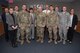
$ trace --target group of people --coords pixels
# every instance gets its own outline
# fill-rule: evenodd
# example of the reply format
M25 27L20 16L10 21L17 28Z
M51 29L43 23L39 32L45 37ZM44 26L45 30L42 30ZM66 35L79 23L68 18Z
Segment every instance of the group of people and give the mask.
M67 41L70 43L72 43L73 36L74 32L76 29L78 20L77 15L74 14L74 9L71 9L69 14L69 12L67 12L67 7L65 6L62 7L62 11L59 11L59 7L54 7L51 5L45 5L45 9L42 9L44 8L40 5L38 8L35 6L32 7L34 8L27 8L26 5L22 5L22 9L23 10L19 11L19 7L17 6L13 7L15 8L10 7L9 9L7 8L5 8L4 12L5 10L4 14L3 12L1 16L4 24L5 34L5 36L6 40L11 42L12 47L16 47L17 46L17 42L20 42L22 46L23 45L25 40L27 43L31 43L31 39L32 40L36 39L37 42L44 43L44 36L47 36L45 35L44 35L45 27L47 27L45 28L49 31L45 33L48 33L48 39L49 37L48 43L50 43L54 41L54 44L56 44L60 42L63 42L63 44L66 44L66 40ZM60 37L59 39L58 41L58 37Z

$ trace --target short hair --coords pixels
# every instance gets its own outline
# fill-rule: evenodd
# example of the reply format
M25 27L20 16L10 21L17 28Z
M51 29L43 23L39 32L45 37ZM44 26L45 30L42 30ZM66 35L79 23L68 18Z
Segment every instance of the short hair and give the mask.
M9 10L12 9L14 10L13 7L9 7Z
M54 5L51 5L48 7L52 6Z
M33 8L29 8L29 10L33 10Z
M10 9L7 7L3 8L6 9Z
M13 9L13 7L9 7L9 9Z

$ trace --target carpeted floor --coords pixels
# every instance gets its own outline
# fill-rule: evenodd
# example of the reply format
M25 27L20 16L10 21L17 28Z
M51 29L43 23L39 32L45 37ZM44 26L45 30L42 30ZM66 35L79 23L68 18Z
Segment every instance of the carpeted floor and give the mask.
M61 43L60 43L56 45L53 43L49 43L51 44L47 43L48 39L49 38L45 37L45 40L43 44L39 43L38 43L34 40L32 40L31 44L24 43L26 44L22 45L19 44L17 48L12 48L8 42L6 42L4 38L2 39L0 39L0 53L80 53L80 34L79 33L75 33L74 36L73 43L71 44L68 43L64 45Z

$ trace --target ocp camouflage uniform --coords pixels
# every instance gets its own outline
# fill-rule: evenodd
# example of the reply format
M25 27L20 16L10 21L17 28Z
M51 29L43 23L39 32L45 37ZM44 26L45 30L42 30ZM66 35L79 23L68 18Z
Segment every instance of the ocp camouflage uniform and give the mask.
M30 16L28 12L24 12L22 11L20 12L19 13L19 24L21 35L21 44L25 43L24 42L24 38L25 40L24 36L26 33L26 40L29 44L30 42L28 36L29 38L30 28Z
M54 12L50 12L48 17L47 20L47 27L49 32L49 36L50 40L49 39L48 43L52 42L53 35L52 34L52 30L54 34L54 43L57 44L56 39L57 41L57 29L59 21L58 20L58 15L53 11Z
M20 38L19 40L20 36L20 29L18 26L17 34L17 41L20 42ZM19 11L14 11L15 16L16 15L18 23L18 25L19 27L19 16L18 18Z
M45 13L41 12L42 13L38 13L36 17L37 17L36 22L37 27L36 25L37 28L37 34L38 40L36 41L43 43L44 36L44 32L45 22Z

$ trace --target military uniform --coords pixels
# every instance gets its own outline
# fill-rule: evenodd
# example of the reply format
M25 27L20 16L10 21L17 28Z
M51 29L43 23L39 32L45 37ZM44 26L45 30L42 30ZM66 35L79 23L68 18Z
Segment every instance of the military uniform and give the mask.
M20 28L18 26L17 34L17 41L20 42L20 38L19 40L20 36ZM18 16L19 12L18 11L14 11L14 13L16 16L18 21L18 25L19 25L19 17Z
M53 34L52 36L52 31L53 29L54 37L54 43L57 44L56 39L57 41L57 29L59 21L58 20L58 15L53 11L49 13L47 20L47 27L49 32L49 36L50 40L49 39L48 43L52 42Z
M24 42L24 38L25 40L24 35L26 35L26 40L29 44L30 43L29 39L30 27L30 17L29 13L25 11L26 12L21 11L20 13L19 11L19 24L21 36L21 44L25 43Z
M38 40L36 41L43 43L44 36L44 32L45 22L45 13L41 12L42 13L38 13L36 17L37 17L36 20L37 33Z
M62 13L58 13L59 17L59 31L60 41L58 42L61 42L63 38L63 44L65 44L67 39L67 33L69 26L70 18L70 14L67 12L63 13L65 12L60 12Z

